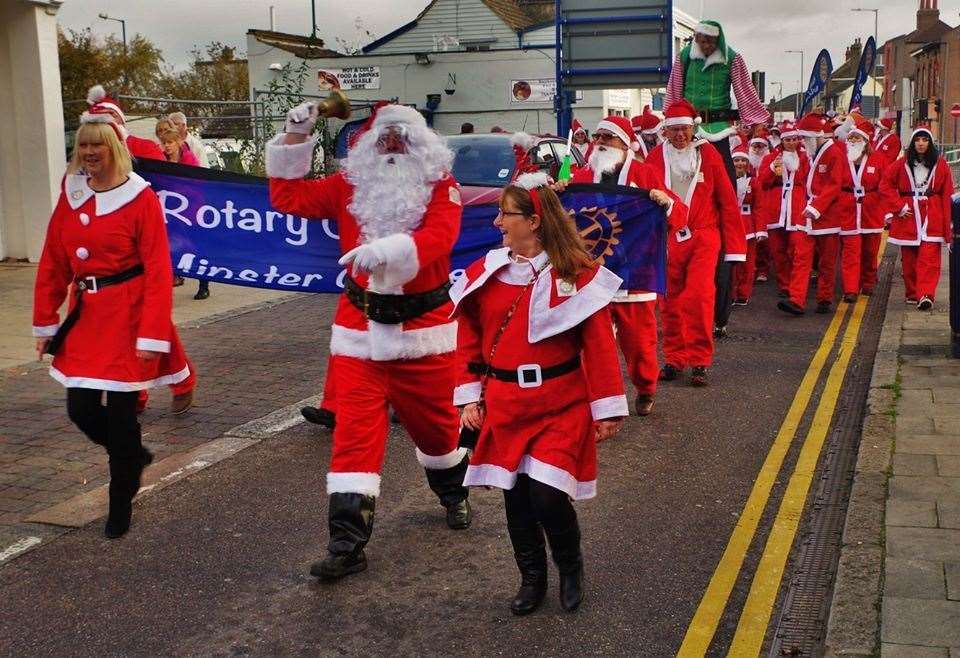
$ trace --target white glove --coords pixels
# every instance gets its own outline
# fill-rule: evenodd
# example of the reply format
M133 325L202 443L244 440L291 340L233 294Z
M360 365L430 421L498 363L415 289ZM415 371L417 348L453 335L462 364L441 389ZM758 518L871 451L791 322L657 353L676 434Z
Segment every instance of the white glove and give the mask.
M361 273L371 273L376 268L385 264L386 260L385 256L380 248L373 243L360 245L351 250L341 257L338 262L340 265L345 267L352 263L352 269L354 275Z
M311 133L319 117L319 113L315 102L305 102L295 107L288 111L285 126L285 132L307 135Z

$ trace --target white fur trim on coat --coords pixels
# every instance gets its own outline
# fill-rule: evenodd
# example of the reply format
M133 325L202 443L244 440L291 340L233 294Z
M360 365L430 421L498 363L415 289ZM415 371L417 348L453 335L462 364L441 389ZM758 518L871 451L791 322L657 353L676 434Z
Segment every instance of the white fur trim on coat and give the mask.
M171 349L171 345L170 341L160 340L142 337L138 337L136 341L136 349L155 352L169 353Z
M135 382L120 381L74 376L67 376L56 368L51 366L48 374L67 388L85 388L112 391L125 392L135 391L157 387L166 386L184 381L190 374L189 366L185 366L182 370L176 373L166 375L150 380Z
M468 454L466 448L458 448L446 454L437 456L427 455L417 448L415 451L418 462L425 468L431 470L445 470L459 465Z
M525 150L528 150L534 147L537 143L538 139L534 136L528 133L520 131L513 134L510 139L511 146L519 146Z
M371 129L375 130L385 126L404 124L426 128L427 124L422 114L412 107L398 104L391 104L382 107L377 110Z
M565 493L576 501L596 497L596 480L580 482L573 475L560 468L536 459L526 454L521 460L516 471L509 471L495 464L469 465L463 482L464 486L492 486L503 489L513 489L519 474L525 474L532 479L539 481Z
M399 233L377 239L370 243L372 247L380 251L384 259L384 266L372 275L374 286L379 290L385 290L401 286L411 280L417 275L420 265L415 241L411 236L405 233Z
M34 337L51 337L55 335L59 327L59 324L53 324L55 325L39 326L32 326L32 332Z
M554 308L550 307L551 292L555 282L549 267L544 276L540 276L532 288L529 315L528 340L532 343L557 335L581 323L594 313L608 305L616 294L624 280L602 266L588 284Z
M312 165L313 153L318 138L314 136L299 144L284 144L283 140L286 135L282 133L277 135L267 143L265 153L265 165L267 177L294 180L302 179L311 171Z
M467 404L479 402L482 390L481 383L478 381L464 384L455 387L453 397L453 405L459 407Z
M818 219L821 217L821 213L817 209L811 205L807 205L804 209L804 213L808 212L813 215L814 219Z
M390 325L368 321L369 331L351 329L334 324L332 328L330 351L334 354L377 361L418 358L430 355L448 353L455 350L457 327L456 321L425 328L404 330L400 324Z
M617 395L595 400L590 403L592 418L596 421L619 417L624 417L629 415L627 400L626 395Z
M724 262L746 262L746 254L726 254L724 258Z
M380 496L380 488L381 476L376 473L354 472L327 472L327 492L329 496L335 493L353 493L376 497Z

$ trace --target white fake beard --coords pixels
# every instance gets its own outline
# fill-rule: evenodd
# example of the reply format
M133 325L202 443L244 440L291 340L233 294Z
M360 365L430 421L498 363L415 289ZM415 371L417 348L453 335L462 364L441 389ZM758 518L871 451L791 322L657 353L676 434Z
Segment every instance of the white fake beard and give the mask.
M758 169L762 161L766 154L756 154L751 151L748 155L748 159L751 165L754 169Z
M409 233L420 226L428 203L433 193L433 184L427 181L426 171L417 158L409 154L378 154L368 169L353 174L351 180L354 186L353 198L348 208L357 221L366 242L402 232Z
M692 179L697 168L699 152L692 143L682 150L678 150L669 142L665 142L664 146L670 165L671 172L684 180L688 180Z
M857 162L863 154L865 150L866 144L865 142L849 143L848 141L847 146L847 157L849 162Z
M800 161L798 153L795 151L783 151L782 156L782 162L786 171L793 172L798 170Z
M781 138L771 135L768 139L770 140L771 146L775 148L780 145L781 141Z
M818 148L817 138L811 137L804 137L803 140L804 146L811 158L817 152Z
M619 149L602 146L596 146L591 153L588 163L592 170L601 174L605 174L614 173L623 163L626 157L626 152Z

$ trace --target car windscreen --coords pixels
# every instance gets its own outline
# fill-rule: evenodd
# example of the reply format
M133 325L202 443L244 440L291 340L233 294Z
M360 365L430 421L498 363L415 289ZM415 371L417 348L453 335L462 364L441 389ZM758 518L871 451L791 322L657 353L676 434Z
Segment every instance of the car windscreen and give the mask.
M508 139L493 139L486 137L455 136L447 138L448 146L453 150L455 157L453 168L454 177L462 185L490 187L505 187L511 180L516 163L513 149Z

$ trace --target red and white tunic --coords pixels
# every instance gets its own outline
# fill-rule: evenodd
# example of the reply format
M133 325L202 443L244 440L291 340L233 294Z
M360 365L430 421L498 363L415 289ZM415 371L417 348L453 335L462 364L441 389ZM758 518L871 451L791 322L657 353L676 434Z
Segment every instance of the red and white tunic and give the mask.
M885 171L881 186L887 213L892 215L889 238L890 243L905 246L919 246L921 242L946 243L951 233L951 199L954 189L950 168L942 157L931 171L921 165L910 167L905 157L899 159Z
M130 280L84 294L80 315L50 367L50 375L65 386L114 391L132 391L181 382L190 375L186 357L172 321L172 265L162 210L157 197L144 179L132 172L125 183L106 192L93 192L84 174L67 175L56 207L50 221L35 284L33 334L39 337L53 337L60 323L58 311L72 283L87 277L104 277L122 273L142 263L145 273ZM145 360L136 357L136 349L163 353L159 359ZM71 311L76 300L70 295Z
M804 210L810 212L814 218L806 221L806 232L810 235L838 234L840 230L839 218L832 208L840 192L842 172L847 163L844 147L836 142L827 142L810 157L810 162L805 181L805 187L807 195L807 204Z
M806 224L802 214L808 198L802 182L806 179L809 163L805 152L797 151L799 162L796 171L790 171L784 162L779 176L774 172L774 162L778 157L782 157L782 151L775 150L764 158L758 170L758 179L763 198L763 216L768 230L785 229L789 231L806 230Z
M888 166L896 161L901 156L902 146L900 138L894 132L887 132L878 137L875 141L873 146L873 150L881 155Z
M737 178L736 192L744 228L745 237L747 241L760 237L767 237L767 225L761 218L761 213L753 211L760 203L761 196L757 176L746 176Z
M532 259L512 259L507 248L490 251L485 258L472 264L450 290L459 324L457 354L457 383L453 403L459 406L480 400L481 377L468 371L468 363L487 363L495 335L524 286L540 271L539 279L525 291L496 348L492 364L496 369L515 370L522 366L546 368L562 364L580 355L583 363L581 369L544 381L537 387L526 387L488 377L484 394L486 417L463 484L511 489L521 473L564 492L575 500L596 496L597 461L593 421L627 416L628 410L608 306L622 280L601 266L582 271L573 287L556 277L545 252Z
M418 228L409 234L402 232L375 240L386 256L386 264L370 276L359 274L353 278L361 288L383 294L408 294L432 291L449 281L450 254L459 233L462 208L458 183L451 177L447 176L433 183L433 192ZM409 359L453 352L456 346L456 323L449 318L452 306L448 303L402 324L382 324L369 319L342 294L335 314L330 346L331 354L378 361ZM353 187L342 172L322 179L303 180L310 170L315 140L293 145L282 144L278 136L267 145L267 172L270 179L270 203L279 210L315 219L336 219L341 249L345 253L361 244L361 229L348 207L353 195Z
M882 233L884 226L884 216L882 198L878 191L885 167L885 159L881 154L873 152L862 158L859 165L847 160L846 165L842 170L841 185L841 192L836 201L833 212L838 215L841 226L841 235L855 235L869 233Z

